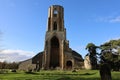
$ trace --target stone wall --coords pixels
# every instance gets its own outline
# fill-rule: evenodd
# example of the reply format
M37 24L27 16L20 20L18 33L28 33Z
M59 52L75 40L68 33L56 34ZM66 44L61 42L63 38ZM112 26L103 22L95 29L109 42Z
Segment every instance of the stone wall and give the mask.
M28 59L28 60L21 62L20 61L19 68L17 69L27 71L30 69L35 70L36 66L36 64L32 64L32 59Z
M92 69L92 67L90 57L89 55L86 55L84 61L84 65L85 69Z

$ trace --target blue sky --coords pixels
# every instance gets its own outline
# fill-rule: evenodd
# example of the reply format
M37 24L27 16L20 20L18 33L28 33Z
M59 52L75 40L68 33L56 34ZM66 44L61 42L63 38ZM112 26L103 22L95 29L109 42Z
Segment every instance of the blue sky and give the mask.
M31 57L44 50L44 44L45 36L47 25L48 10L49 6L54 5L60 5L64 7L64 17L65 27L67 31L67 40L69 40L70 47L78 52L84 57L87 52L85 49L85 47L88 43L92 42L97 45L103 44L103 43L112 39L116 39L120 38L120 4L119 6L120 0L0 0L0 32L2 32L1 39L2 39L0 43L2 45L1 48L4 49L0 54L0 61L5 61L3 60L10 61L17 61L26 59Z

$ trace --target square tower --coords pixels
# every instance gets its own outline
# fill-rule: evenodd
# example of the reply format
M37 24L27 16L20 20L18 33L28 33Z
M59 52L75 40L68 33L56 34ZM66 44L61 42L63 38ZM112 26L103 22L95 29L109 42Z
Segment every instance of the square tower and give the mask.
M64 26L64 8L62 6L56 5L54 5L49 7L48 16L48 22L47 29L45 37L45 43L43 56L42 63L42 68L47 69L57 69L55 68L63 69L73 69L75 67L79 67L79 65L82 59L81 54L80 56L77 52L73 51L70 47L69 49L69 42L70 41L66 40L66 30Z
M45 38L45 45L43 59L43 67L48 69L52 68L56 68L58 67L63 69L64 65L63 66L64 62L64 42L66 39L66 31L64 27L64 17L63 13L64 15L64 10L62 6L56 5L54 5L49 8L48 17L48 21L47 30Z

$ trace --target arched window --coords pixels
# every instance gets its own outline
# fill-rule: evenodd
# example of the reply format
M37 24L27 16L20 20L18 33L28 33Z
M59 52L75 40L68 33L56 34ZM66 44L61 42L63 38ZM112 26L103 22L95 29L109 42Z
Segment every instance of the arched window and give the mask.
M60 67L60 45L59 40L55 35L51 40L51 46L50 51L51 49L50 54L50 62L49 67L52 68Z
M72 67L72 60L71 62L70 60L66 62L67 69L71 69Z
M53 13L55 18L56 16L57 18L58 11L56 10L55 9Z
M54 14L58 14L58 11L56 10L54 10Z
M53 30L57 30L57 22L54 22L53 29Z

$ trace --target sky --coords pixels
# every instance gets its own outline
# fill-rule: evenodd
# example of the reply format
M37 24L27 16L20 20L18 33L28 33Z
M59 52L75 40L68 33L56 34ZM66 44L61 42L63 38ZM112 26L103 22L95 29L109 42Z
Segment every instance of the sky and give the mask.
M86 45L91 42L98 46L112 39L119 39L120 37L120 0L0 0L0 33L2 33L0 36L0 50L1 48L0 57L0 61L6 61L10 62L15 61L20 61L28 59L34 56L39 52L43 51L44 49L44 45L45 35L47 28L48 8L52 5L60 5L64 7L64 19L65 25L64 23L67 33L67 40L69 40L70 49L71 48L81 54L83 58L88 53L85 49Z

